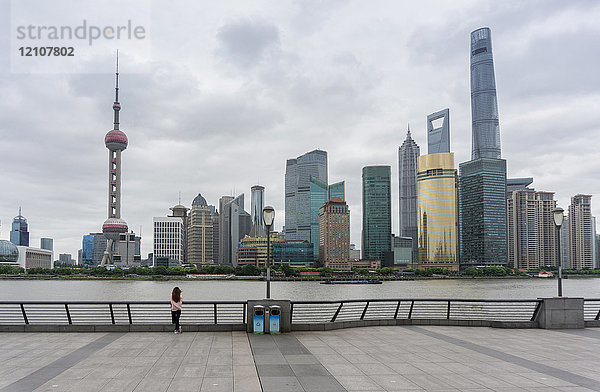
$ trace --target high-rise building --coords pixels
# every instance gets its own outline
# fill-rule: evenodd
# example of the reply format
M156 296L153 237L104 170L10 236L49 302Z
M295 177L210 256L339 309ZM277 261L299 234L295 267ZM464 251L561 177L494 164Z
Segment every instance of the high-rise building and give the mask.
M320 209L326 202L332 198L338 198L345 201L345 182L343 181L330 185L312 176L310 178L310 241L313 245L314 257L315 261L319 259L319 215Z
M424 269L432 267L445 268L454 271L459 270L458 239L457 183L456 170L454 164L454 153L448 152L423 155L418 158L417 190L418 210L419 215L418 226L419 267Z
M220 257L220 237L221 233L220 224L221 222L219 213L215 210L214 214L211 217L212 221L212 225L213 231L212 230L213 238L213 259L216 263L220 263L221 258Z
M398 152L399 168L399 228L400 236L412 238L412 262L418 261L418 246L417 239L418 234L417 223L418 219L417 204L417 159L420 154L420 148L411 137L410 129L409 127L406 138L400 147Z
M229 203L235 199L231 196L222 196L219 200L219 214L218 218L219 222L218 226L219 230L218 259L218 264L226 264L225 261L226 255L229 251L225 242L228 235L230 235L225 232L229 230L229 223L225 221L225 206Z
M286 164L285 183L285 237L288 241L292 240L311 241L311 214L310 191L310 180L311 176L328 184L327 167L327 152L320 150L314 150L298 157L294 159L288 159Z
M91 233L88 235L84 235L82 242L82 263L86 265L92 266L96 266L100 264L107 246L107 240L103 233Z
M450 153L450 128L449 109L447 108L427 116L427 130L428 150L428 154L441 153ZM438 120L441 124L437 125Z
M263 219L264 197L264 186L256 185L251 188L251 214L252 228L250 234L251 237L266 237L266 230Z
M472 120L472 160L459 164L459 216L460 238L460 259L461 267L480 266L507 266L506 202L506 161L501 158L499 122L491 41L491 33L489 28L482 28L471 32L471 98Z
M108 132L105 137L105 144L109 152L109 178L108 201L108 218L104 223L102 227L103 232L108 241L105 253L102 260L101 265L116 264L115 255L118 255L120 247L117 243L120 239L122 234L127 233L128 229L128 225L121 217L121 153L128 147L128 140L126 134L119 129L119 113L121 109L118 96L119 90L118 84L119 80L118 63L118 56L117 58L115 94L115 100L113 104L114 118L114 124L113 129Z
M501 266L507 266L506 201L506 161L501 159L481 158L459 164L459 216L460 238L460 259L461 267Z
M156 257L165 257L176 260L181 263L184 258L184 228L183 219L180 217L153 217L153 255Z
M41 238L40 241L40 248L45 250L49 250L53 251L53 239L51 238Z
M566 213L562 225L559 231L560 233L560 259L563 268L571 269L570 254L570 244L569 231L570 227L569 222L569 217Z
M182 219L183 225L183 249L182 251L183 259L180 260L181 263L187 263L187 248L188 238L189 216L189 212L188 214L189 209L181 204L181 200L179 200L179 204L172 207L169 209L173 212L167 217L177 217Z
M221 235L220 240L222 245L219 248L223 250L221 255L223 264L236 266L237 258L237 249L241 239L250 233L251 227L251 216L244 209L244 193L227 202L224 202L221 211Z
M284 242L279 242L273 243L273 255L272 260L274 264L286 264L293 267L314 267L313 244L307 241L286 241Z
M546 266L558 266L557 253L557 236L553 216L553 212L556 207L556 203L553 192L540 192L530 188L520 189L512 189L509 185L507 195L507 227L508 249L508 266L512 268L527 269L535 269ZM511 178L508 183L514 182Z
M384 253L392 251L391 240L391 166L367 166L362 168L362 245L363 259L384 261Z
M471 53L470 57L471 67L471 98L472 120L472 161L483 157L501 159L501 150L499 122L495 78L490 29L486 27L475 30L471 34Z
M21 215L21 209L19 206L19 214L13 220L12 225L12 229L10 233L10 241L17 246L29 246L29 235L28 228L27 219Z
M591 195L578 194L571 198L571 203L569 207L569 226L570 254L571 268L579 270L584 269L592 269L594 266L593 243L592 245L593 237L591 207Z
M350 270L350 212L345 201L340 198L331 198L320 208L319 217L319 264L325 267L346 270Z
M193 201L189 216L187 256L187 262L195 265L200 268L203 266L215 264L213 253L213 223L212 214L204 197L199 193Z

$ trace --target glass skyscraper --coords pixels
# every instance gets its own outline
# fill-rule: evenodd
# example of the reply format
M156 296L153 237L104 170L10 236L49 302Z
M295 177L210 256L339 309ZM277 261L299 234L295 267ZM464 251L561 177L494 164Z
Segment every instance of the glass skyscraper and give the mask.
M362 169L362 206L363 218L362 227L362 247L363 259L370 260L384 260L384 252L392 252L391 213L391 166L367 166Z
M320 150L314 150L298 157L294 159L288 159L286 164L285 183L285 240L289 240L311 241L311 207L310 192L311 188L310 181L311 176L327 184L327 152Z
M472 120L472 160L459 164L459 214L460 236L460 259L461 267L478 266L506 266L508 261L507 238L506 161L501 158L499 123L490 28L482 28L471 32L471 98Z
M412 237L412 262L416 262L418 258L417 229L417 221L418 217L417 206L417 158L420 154L420 148L411 137L410 129L409 128L406 138L398 150L399 174L399 237Z
M430 267L448 268L455 271L459 270L458 253L458 224L457 201L457 174L454 165L454 154L450 152L428 154L418 158L418 174L417 181L419 218L418 225L419 267L424 269Z
M310 241L314 246L313 250L315 260L319 259L319 225L318 221L319 217L319 210L326 202L332 198L339 198L345 201L345 182L343 181L330 185L312 176L310 178Z
M446 153L450 152L450 129L449 109L447 108L427 116L427 128L428 150L428 154L441 153ZM438 120L441 120L440 127L433 123Z
M29 246L29 235L28 228L27 219L21 215L21 208L19 208L19 215L14 218L12 224L12 229L10 233L10 242L17 246Z
M471 98L472 120L472 160L484 157L501 159L500 134L495 79L490 29L486 27L475 30L471 34Z
M252 228L250 234L251 237L266 237L266 229L264 223L263 217L264 199L264 193L265 187L258 185L254 185L256 186L251 187L251 212Z
M460 249L460 259L461 267L480 266L507 266L506 187L506 161L502 159L481 158L459 164L459 193Z

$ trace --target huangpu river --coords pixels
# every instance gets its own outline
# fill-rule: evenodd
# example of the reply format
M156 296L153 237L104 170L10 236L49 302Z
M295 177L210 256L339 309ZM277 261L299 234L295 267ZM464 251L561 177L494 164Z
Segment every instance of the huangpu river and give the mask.
M237 300L260 299L265 297L266 285L265 281L236 281L218 280L177 281L95 280L0 280L0 300L15 300L68 301L89 300L94 301L125 300L129 301L168 300L173 287L178 286L183 290L183 297L187 300ZM463 298L486 299L534 299L540 297L551 297L557 295L557 279L442 279L403 281L386 281L378 285L327 285L311 281L271 281L271 297L275 299L308 300L368 299L383 298ZM563 279L563 295L573 297L600 298L600 278L575 278Z

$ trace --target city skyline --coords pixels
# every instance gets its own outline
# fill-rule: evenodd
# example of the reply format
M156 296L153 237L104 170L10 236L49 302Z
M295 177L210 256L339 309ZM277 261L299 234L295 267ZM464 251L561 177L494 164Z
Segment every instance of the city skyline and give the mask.
M216 5L201 5L218 15L214 21L201 19L206 29L194 35L199 52L182 63L183 55L167 45L167 36L182 41L189 30L174 32L161 30L160 23L153 24L154 57L144 60L153 64L148 74L136 73L136 53L121 52L121 101L127 108L122 122L132 143L123 164L123 218L136 233L142 227L143 258L152 248L152 219L177 203L178 191L182 192L182 204L188 206L199 191L215 206L222 195L249 193L254 184L265 186L265 203L276 207L275 229L280 231L284 221L284 182L285 160L318 148L328 152L329 182L345 181L348 207L351 211L351 243L361 244L361 168L370 165L392 165L392 232L398 234L397 149L405 138L406 123L411 123L412 136L419 146L426 146L426 114L448 106L452 112L452 145L456 165L471 158L471 119L469 81L470 32L487 25L492 31L503 159L507 160L508 178L533 176L537 189L555 193L558 204L566 211L574 194L592 194L592 215L599 216L600 179L596 179L597 153L587 141L598 135L598 81L588 56L598 47L600 6L583 3L551 3L542 10L526 3L507 9L491 6L481 11L476 3L423 8L391 4L366 6L351 2L344 4L321 4L317 10L301 4L259 11L242 6L232 15ZM106 116L112 93L114 50L100 46L91 62L105 64L106 74L10 74L7 59L0 63L0 87L8 98L2 105L3 196L0 201L1 239L8 239L10 223L20 205L28 222L32 245L42 237L54 238L55 253L78 254L82 235L99 231L98 223L106 219L106 152L101 141L108 129ZM202 15L192 7L188 17ZM174 17L165 12L158 22ZM445 20L434 28L430 20ZM409 21L398 15L415 14Z

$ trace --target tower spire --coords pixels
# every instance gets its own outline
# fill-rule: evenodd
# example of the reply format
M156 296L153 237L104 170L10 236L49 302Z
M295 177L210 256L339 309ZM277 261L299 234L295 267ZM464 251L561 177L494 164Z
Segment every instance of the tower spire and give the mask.
M408 128L407 135L410 139L411 136L410 127L410 123L406 123L408 124Z
M118 50L117 48L116 61L116 73L115 96L115 100L113 105L114 115L114 130L119 130L119 112L121 108L119 101L118 95L119 91L119 71L118 54Z

